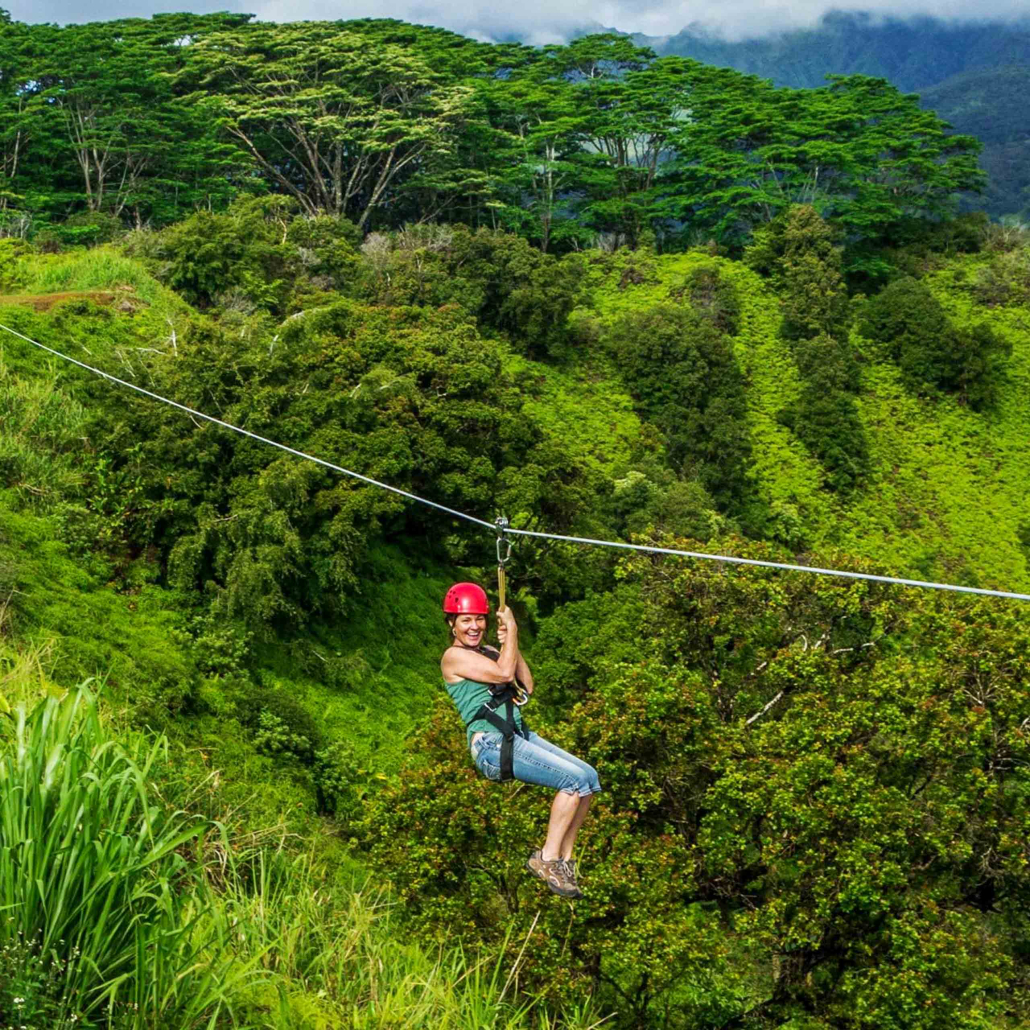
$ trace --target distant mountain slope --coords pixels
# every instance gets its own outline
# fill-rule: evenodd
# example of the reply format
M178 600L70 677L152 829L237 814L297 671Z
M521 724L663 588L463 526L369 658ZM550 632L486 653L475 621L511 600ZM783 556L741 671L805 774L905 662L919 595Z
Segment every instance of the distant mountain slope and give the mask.
M861 13L828 13L816 28L791 31L764 38L729 42L689 27L672 37L656 38L638 35L633 38L663 54L677 54L770 78L778 84L799 87L814 87L823 84L827 73L885 76L905 91L920 91L966 71L1030 62L1030 24L952 23L931 18L878 20Z
M922 92L922 102L954 125L957 130L977 135L986 144L980 161L990 177L990 184L984 199L986 208L993 213L1025 212L1030 205L1030 166L1030 105L1026 102L1030 94L1030 62L964 72Z
M827 74L863 74L887 78L903 90L921 93L923 104L952 122L957 131L975 135L986 143L982 164L991 178L991 187L979 203L994 217L1026 209L1030 184L1030 117L1026 100L1030 78L1030 21L1015 24L946 22L932 18L879 20L861 13L830 13L816 28L791 31L765 38L730 42L689 27L672 37L633 36L660 54L675 54L773 79L776 84L805 88L821 86Z

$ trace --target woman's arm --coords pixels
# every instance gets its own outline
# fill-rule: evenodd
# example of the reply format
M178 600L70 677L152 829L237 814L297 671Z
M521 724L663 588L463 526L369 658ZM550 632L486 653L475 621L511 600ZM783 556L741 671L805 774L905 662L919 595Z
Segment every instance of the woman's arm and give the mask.
M518 681L525 689L528 694L532 694L534 689L534 680L531 672L525 660L520 653L518 657L516 672L516 677Z
M528 694L532 694L534 687L534 680L531 672L523 656L519 652L517 660L515 676L518 682L522 684ZM505 627L499 624L497 628L498 641L503 646L506 640L506 634Z

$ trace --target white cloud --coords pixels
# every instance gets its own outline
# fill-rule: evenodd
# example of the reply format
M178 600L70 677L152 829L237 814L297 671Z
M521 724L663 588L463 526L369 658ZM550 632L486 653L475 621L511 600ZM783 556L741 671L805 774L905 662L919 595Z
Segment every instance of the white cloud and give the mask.
M196 12L222 10L247 11L266 21L327 20L366 17L392 17L418 23L439 25L483 40L516 37L535 43L555 42L589 26L604 26L656 36L672 35L688 25L733 39L761 36L815 24L835 4L819 0L666 0L529 0L487 3L470 0L301 0L194 0L188 8ZM70 22L148 15L155 12L181 10L185 5L179 0L98 0L86 9L71 0L0 0L16 20ZM1009 20L1030 17L1030 0L981 0L974 6L967 0L864 0L860 8L875 15L902 17L925 15L946 19Z

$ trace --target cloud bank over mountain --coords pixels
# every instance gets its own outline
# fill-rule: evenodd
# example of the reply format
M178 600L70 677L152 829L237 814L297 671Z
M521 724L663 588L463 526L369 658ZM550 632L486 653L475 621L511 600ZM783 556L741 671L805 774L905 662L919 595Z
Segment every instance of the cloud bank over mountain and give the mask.
M99 0L85 7L70 0L7 0L12 17L19 21L61 23L106 20L186 9L200 13L224 10L249 12L267 21L326 20L368 17L393 17L413 22L441 26L484 39L518 38L537 43L558 41L580 32L605 26L655 36L673 35L686 27L736 40L813 26L828 12L841 5L818 0L691 0L521 0L517 5L497 0L486 4L475 0L319 0L178 0ZM991 21L1030 19L1029 0L983 0L974 6L966 0L866 0L854 6L874 17L904 18L926 16L944 19Z

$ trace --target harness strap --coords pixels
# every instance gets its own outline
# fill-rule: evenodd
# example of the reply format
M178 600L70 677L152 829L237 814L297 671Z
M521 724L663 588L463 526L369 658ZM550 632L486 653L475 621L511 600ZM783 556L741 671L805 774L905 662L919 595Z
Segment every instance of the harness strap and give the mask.
M529 729L524 720L521 732L514 718L514 699L516 687L512 684L507 684L496 692L492 700L481 705L473 717L472 721L485 720L495 727L502 735L500 759L500 780L505 781L513 778L513 750L515 733L528 740ZM503 703L505 711L505 718L501 720L496 711Z

